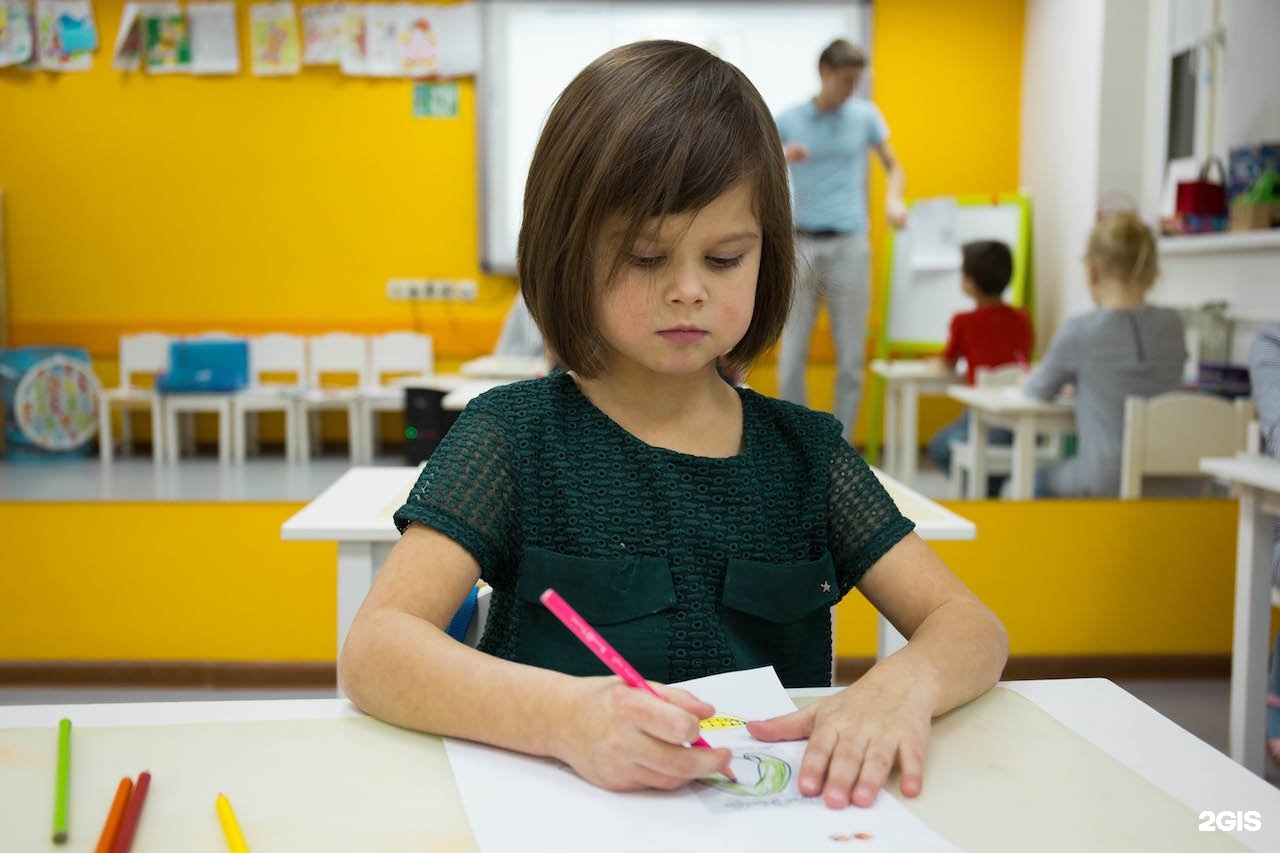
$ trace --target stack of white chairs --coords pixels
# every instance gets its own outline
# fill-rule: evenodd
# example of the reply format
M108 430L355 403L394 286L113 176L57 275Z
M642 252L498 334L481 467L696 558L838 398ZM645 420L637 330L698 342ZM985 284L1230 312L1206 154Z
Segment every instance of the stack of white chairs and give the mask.
M360 445L357 458L360 464L371 464L377 447L379 417L382 412L403 412L405 396L404 382L430 377L434 372L433 342L429 335L410 332L390 332L370 338L368 384L360 388L358 396L360 431Z
M119 379L116 387L102 390L99 395L99 449L102 462L110 463L113 457L112 410L117 407L122 410L121 437L123 454L128 455L132 450L131 412L138 409L147 409L151 417L151 435L153 459L158 463L164 459L164 432L162 410L158 394L153 387L135 384L140 373L153 377L168 370L170 337L162 333L149 332L121 336L118 354Z
M222 392L201 391L166 393L160 395L165 427L165 448L168 460L174 464L182 452L193 453L195 448L195 428L194 415L198 413L214 413L218 418L218 456L221 463L229 463L233 456L232 433L232 400L238 392ZM240 337L227 332L215 331L187 337L186 341L219 341L240 340ZM179 416L183 419L180 425Z
M301 428L295 451L301 459L306 460L312 455L313 435L319 436L319 413L326 411L344 411L347 417L349 454L353 464L359 464L363 439L361 419L360 389L370 385L370 373L367 337L340 332L311 337L308 341L307 376L306 389L295 398ZM329 384L338 374L355 379L351 384Z
M297 403L306 389L303 383L307 376L306 361L306 341L302 336L285 333L271 333L250 338L248 342L249 358L249 386L232 398L233 433L233 452L237 462L244 462L247 452L257 452L257 417L264 412L281 412L284 417L284 437L285 457L288 462L306 461L300 450L302 417ZM279 382L278 377L291 377L286 382Z

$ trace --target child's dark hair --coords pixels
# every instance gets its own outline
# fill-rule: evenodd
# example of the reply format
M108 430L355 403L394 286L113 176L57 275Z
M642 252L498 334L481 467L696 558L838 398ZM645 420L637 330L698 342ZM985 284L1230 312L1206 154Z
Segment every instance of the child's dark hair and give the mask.
M836 39L823 50L819 58L819 69L826 68L833 70L841 70L849 67L860 69L865 68L867 63L866 56L862 49L845 39Z
M1008 285L1012 275L1013 265L1012 255L1008 245L1000 241L984 240L966 243L961 246L963 258L962 269L963 274L971 279L980 293L987 296L1000 296Z
M526 184L516 266L525 300L550 349L574 372L591 379L603 369L606 344L598 335L594 310L597 289L613 281L640 232L650 219L698 211L743 180L751 183L754 211L761 228L761 256L752 321L744 337L725 357L732 366L743 367L773 344L781 333L791 302L795 255L786 167L774 120L756 89L740 70L699 47L676 41L643 41L616 48L591 63L566 87L549 114L534 153ZM603 282L592 281L601 225L612 215L623 222L619 241L606 248L609 273Z

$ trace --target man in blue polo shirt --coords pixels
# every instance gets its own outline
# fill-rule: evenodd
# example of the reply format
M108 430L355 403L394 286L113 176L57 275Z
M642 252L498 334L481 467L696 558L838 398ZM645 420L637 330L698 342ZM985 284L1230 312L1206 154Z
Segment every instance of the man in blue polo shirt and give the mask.
M778 370L780 398L806 405L805 372L811 335L820 301L826 301L836 353L836 415L850 440L859 409L865 358L865 345L870 299L867 232L866 185L868 150L875 150L889 178L885 212L893 227L901 227L907 218L902 197L904 175L888 143L888 128L879 110L868 100L852 97L866 67L865 53L843 38L832 42L819 57L820 92L812 100L787 109L775 118L790 171L800 268L794 302L780 341Z

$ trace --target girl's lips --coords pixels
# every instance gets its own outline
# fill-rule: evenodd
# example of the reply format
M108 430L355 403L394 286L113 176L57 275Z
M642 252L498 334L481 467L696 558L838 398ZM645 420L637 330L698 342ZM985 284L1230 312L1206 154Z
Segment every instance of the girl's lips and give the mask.
M669 329L658 332L667 342L678 344L691 344L699 342L707 336L708 332L696 329Z

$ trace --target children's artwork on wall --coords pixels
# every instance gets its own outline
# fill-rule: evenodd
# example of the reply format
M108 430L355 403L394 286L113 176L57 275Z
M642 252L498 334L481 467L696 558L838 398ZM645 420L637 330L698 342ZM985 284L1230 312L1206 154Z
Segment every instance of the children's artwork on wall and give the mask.
M143 10L143 23L145 66L147 71L153 74L184 73L189 70L191 58L191 48L188 22L177 3L155 4Z
M343 73L350 76L363 76L366 72L366 61L368 41L368 27L363 7L353 4L345 4L343 13L344 19L342 42L340 53L340 64Z
M253 74L261 76L276 76L297 74L300 69L300 39L293 2L257 4L251 7L252 65Z
M194 74L236 74L240 67L235 7L233 2L204 2L188 4L191 50L190 71Z
M36 10L39 67L49 70L64 71L83 71L92 68L92 52L97 46L97 36L90 0L38 0Z
M402 29L402 10L398 5L385 3L369 3L364 6L367 31L365 74L372 76L397 77L402 75L404 64L404 45L400 37Z
M479 70L481 51L481 25L477 2L432 7L431 26L438 39L436 50L436 65L432 72L437 76L451 77L475 74Z
M304 51L302 60L304 65L337 65L342 61L344 36L347 14L346 6L342 3L326 3L306 6L301 8Z
M439 41L438 31L432 26L432 16L425 6L409 6L404 8L404 15L399 37L403 45L403 73L411 78L435 74L438 64L437 46Z
M124 6L113 52L113 66L119 70L126 71L136 71L140 67L143 48L142 3L127 2Z
M31 60L34 53L34 44L32 36L32 22L30 6L28 0L0 0L0 67L23 64Z

